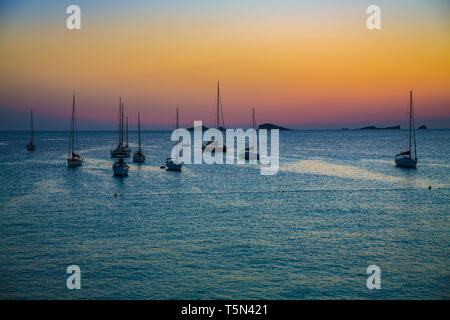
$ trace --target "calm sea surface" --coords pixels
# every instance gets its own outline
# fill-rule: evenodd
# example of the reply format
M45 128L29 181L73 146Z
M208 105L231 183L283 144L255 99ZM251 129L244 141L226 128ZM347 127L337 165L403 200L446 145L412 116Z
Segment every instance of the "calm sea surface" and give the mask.
M113 178L109 150L116 142L116 132L79 132L78 149L85 162L83 167L75 169L66 168L69 132L36 132L37 152L26 152L29 132L0 132L0 298L75 299L95 298L144 299L394 299L450 298L450 130L425 130L417 132L419 165L417 171L394 167L393 156L402 148L406 130L356 131L280 131L280 170L275 176L261 176L258 165L185 165L181 174L160 169L171 149L168 131L143 132L143 143L147 161L143 166L130 163L129 178ZM66 267L73 263L81 267L82 290L67 290L66 285ZM381 268L381 290L368 290L366 268L374 263ZM136 148L136 134L131 132L132 149Z

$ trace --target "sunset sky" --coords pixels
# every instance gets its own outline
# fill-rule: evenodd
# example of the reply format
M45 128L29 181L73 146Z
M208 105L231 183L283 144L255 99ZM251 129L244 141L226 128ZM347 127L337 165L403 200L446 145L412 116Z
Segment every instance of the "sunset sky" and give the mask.
M27 128L29 108L35 111L37 129L68 129L66 120L71 116L71 93L76 92L79 125L83 129L113 128L117 117L119 95L123 97L130 122L135 123L137 111L141 112L145 129L169 128L173 125L176 107L180 107L180 120L183 125L191 126L194 120L203 120L208 126L213 124L217 81L221 83L225 122L227 126L246 126L250 123L251 107L255 107L257 122L270 122L295 128L334 128L342 126L377 125L397 123L405 118L410 88L414 91L417 122L425 121L433 127L450 127L450 6L447 0L303 1L299 0L155 1L20 1L0 1L0 130L22 130ZM366 28L366 7L374 3L381 7L382 30L372 32ZM66 9L71 3L81 6L81 30L67 30L66 25Z

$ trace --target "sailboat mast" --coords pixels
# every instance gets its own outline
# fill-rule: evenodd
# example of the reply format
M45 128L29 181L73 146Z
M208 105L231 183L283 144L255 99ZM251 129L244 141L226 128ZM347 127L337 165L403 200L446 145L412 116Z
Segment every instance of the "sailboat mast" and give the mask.
M416 161L417 159L416 143L415 128L414 113L413 108L412 91L410 91L410 102L411 122L413 136L414 150L414 155Z
M138 139L139 147L139 151L141 151L141 142L140 127L140 113L138 113Z
M217 84L217 106L216 123L216 128L219 128L220 122L219 115L220 109L219 111L220 107L220 94L219 81Z
M252 125L253 129L257 130L256 129L256 124L255 117L254 108L252 108Z
M74 153L74 122L75 104L75 96L73 93L73 100L72 113L71 130L72 131L71 134L71 153Z
M121 123L121 127L120 131L121 137L120 145L122 148L123 144L123 120L124 108L124 104L122 101L121 112L121 117L120 121Z
M31 109L31 144L35 143L34 142L34 133L33 118L33 112Z
M118 128L118 144L120 147L121 139L121 111L122 105L121 96L119 99L119 111Z
M126 117L126 146L128 146L128 117Z
M410 91L410 110L409 127L409 148L410 156L412 157L411 153L412 149L412 91Z
M176 110L176 129L180 128L179 127L179 122L178 107Z
M222 123L222 127L225 128L224 118L223 111L223 105L222 100L220 95L220 107L221 113Z

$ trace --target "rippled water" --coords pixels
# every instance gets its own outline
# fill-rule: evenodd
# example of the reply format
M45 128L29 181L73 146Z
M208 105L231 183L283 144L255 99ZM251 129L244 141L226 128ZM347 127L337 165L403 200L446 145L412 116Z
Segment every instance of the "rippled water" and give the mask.
M450 298L449 238L450 130L418 130L418 170L405 170L394 166L393 155L399 151L406 132L402 131L298 131L280 132L280 171L275 176L261 176L258 165L185 165L182 173L167 172L159 168L170 153L169 132L143 132L143 141L147 162L143 165L130 164L129 178L113 178L109 151L115 140L115 132L79 132L79 153L86 159L83 168L67 169L65 160L68 146L68 132L40 132L36 134L37 152L25 152L28 132L0 132L0 298L76 299L80 298L157 299L269 299L382 298L395 299ZM80 265L82 275L82 290L66 289L66 267L72 264ZM374 263L382 269L381 290L368 290L366 268Z

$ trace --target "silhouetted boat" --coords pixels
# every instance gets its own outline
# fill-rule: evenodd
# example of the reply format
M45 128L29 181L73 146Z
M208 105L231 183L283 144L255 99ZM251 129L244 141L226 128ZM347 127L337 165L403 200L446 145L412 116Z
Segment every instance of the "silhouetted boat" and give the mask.
M26 146L27 150L30 151L34 151L36 150L36 146L34 144L34 133L33 116L33 112L31 109L31 125L30 129L31 135L30 141Z
M141 163L145 162L145 156L142 152L141 144L140 125L140 113L138 113L138 145L139 143L138 151L134 153L133 157L133 161L137 163Z
M125 162L123 157L120 157L118 161L113 164L113 168L114 176L123 177L127 176L128 175L129 167L126 162Z
M223 106L220 93L220 85L218 81L217 86L217 100L216 121L216 129L217 129L223 132L226 130L225 127L223 113ZM202 146L202 150L205 151L209 151L213 153L217 151L218 152L226 152L226 146L224 145L219 145L216 141L212 140L214 141L209 141L205 144ZM220 126L220 115L222 118L222 126Z
M166 166L167 170L172 171L181 171L181 170L183 163L179 158L177 153L177 157L174 159L170 158L172 157L166 158ZM176 110L176 129L180 128L179 127L178 107Z
M124 106L120 96L119 107L119 115L118 144L116 148L115 149L111 149L111 157L114 158L126 157L130 157L131 153L131 151L128 147L128 124L127 127L127 145L125 146L123 142L124 134L124 120Z
M246 148L244 154L244 158L247 160L259 160L260 156L258 150L258 145L254 146L250 146ZM252 108L252 127L255 131L259 130L257 128L255 117L254 108ZM256 149L256 153L255 151L254 149Z
M69 147L69 151L67 160L67 164L69 168L72 168L82 166L83 160L79 155L75 153L75 96L73 93L72 119L71 120L71 137Z
M410 91L410 96L409 125L409 129L408 150L399 154L395 155L395 162L398 167L409 168L416 168L417 162L416 140L415 133L414 117L413 112L413 108L412 91ZM412 154L414 150L414 155ZM413 147L414 144L414 149Z

